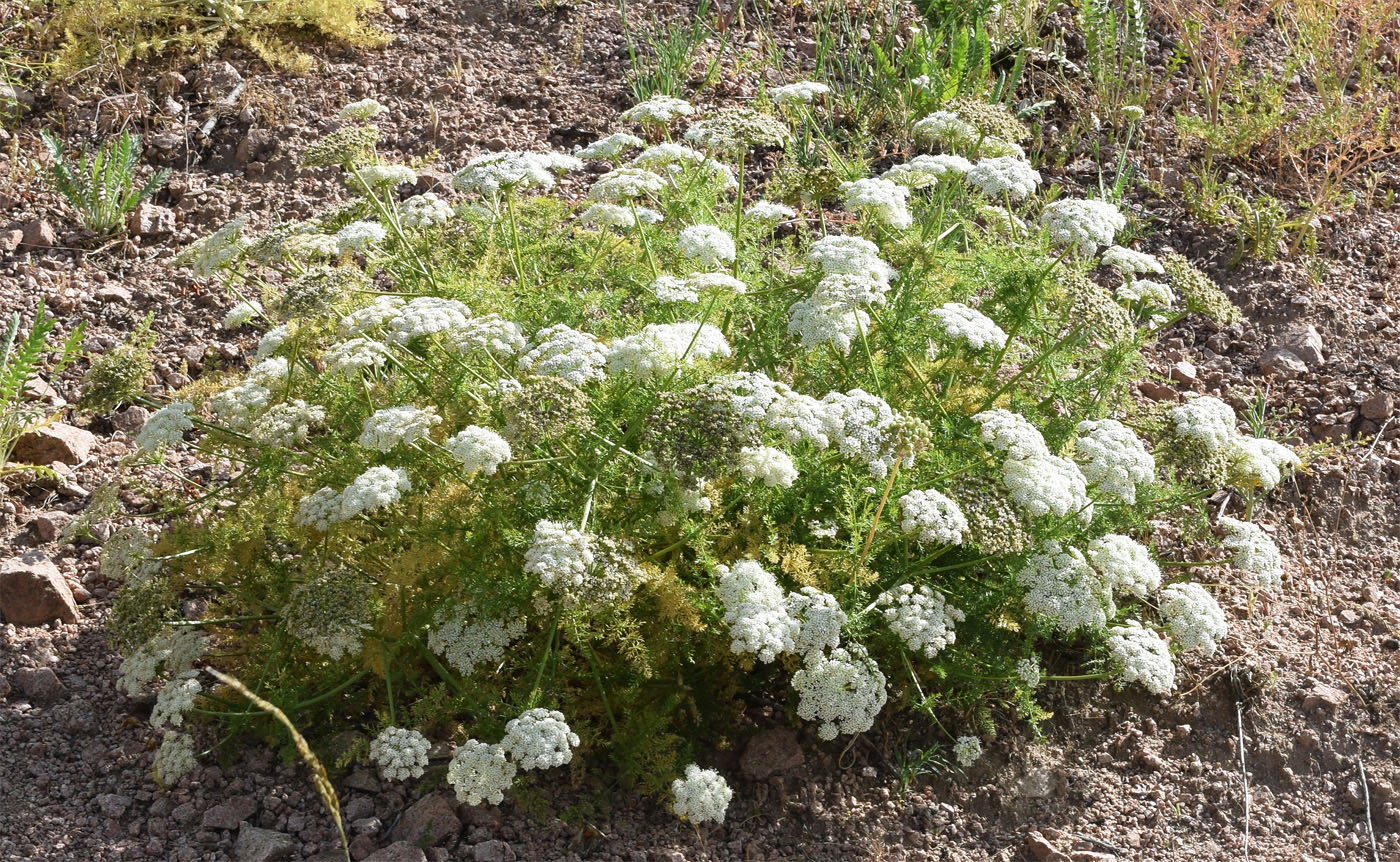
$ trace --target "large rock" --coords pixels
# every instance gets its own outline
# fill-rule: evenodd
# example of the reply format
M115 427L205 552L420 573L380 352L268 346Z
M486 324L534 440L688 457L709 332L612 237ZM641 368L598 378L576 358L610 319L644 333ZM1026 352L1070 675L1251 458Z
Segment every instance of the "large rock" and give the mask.
M503 840L493 839L476 844L473 848L473 862L515 862L517 856L512 846Z
M39 219L28 223L22 226L20 245L32 248L51 248L57 244L57 235L52 225L46 220Z
M1266 349L1261 355L1258 363L1260 372L1268 376L1289 379L1297 377L1307 373L1309 367L1300 357L1287 347L1275 345Z
M1312 369L1322 365L1325 359L1323 352L1324 348L1322 337L1316 328L1312 324L1292 329L1285 333L1278 343L1282 347L1290 351Z
M71 590L53 562L42 552L31 550L21 556L0 561L0 614L7 622L24 626L41 625L57 619L67 623L77 623L78 613Z
M97 442L97 437L90 432L64 423L50 423L19 438L13 451L12 459L21 462L46 465L56 461L69 465L75 465L86 459Z
M143 201L127 215L126 224L128 233L134 236L153 237L169 236L173 233L176 225L174 211L166 207L156 205Z
M362 862L426 862L427 857L424 851L416 845L406 841L398 841L371 854L363 859Z
M259 805L254 797L245 795L236 795L229 798L205 811L201 826L206 829L217 829L234 830L256 813Z
M14 685L24 697L34 704L40 706L47 706L58 702L67 698L69 692L51 668L43 667L19 669L13 676Z
M59 510L55 510L42 513L36 516L33 522L34 532L40 540L46 542L52 542L56 540L63 529L74 520L75 516L67 512Z
M1359 412L1363 418L1377 422L1383 422L1391 417L1395 409L1395 399L1392 393L1383 391L1375 394L1366 399L1359 407Z
M457 802L451 794L437 793L422 798L409 807L394 826L390 836L393 841L406 841L422 846L435 846L460 829L462 824L456 812Z
M802 765L804 757L795 732L789 728L773 728L760 732L750 739L740 759L740 767L743 774L752 780L762 780Z
M290 859L295 851L296 843L292 836L279 832L251 826L245 823L240 829L234 848L234 858L240 862L272 862Z

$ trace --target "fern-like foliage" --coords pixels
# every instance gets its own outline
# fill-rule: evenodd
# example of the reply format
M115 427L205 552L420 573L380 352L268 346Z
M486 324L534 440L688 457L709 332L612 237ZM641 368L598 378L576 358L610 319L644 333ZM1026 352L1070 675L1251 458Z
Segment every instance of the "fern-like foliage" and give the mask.
M6 327L0 352L0 476L23 468L10 464L10 458L19 439L43 422L43 408L27 402L26 386L41 366L55 322L41 303L36 311L35 320L28 335L23 340L19 340L20 312L14 312ZM84 328L80 325L70 334L61 347L52 373L56 374L76 356Z
M56 190L67 199L84 227L100 235L112 234L122 223L123 217L143 200L152 196L163 186L170 176L170 169L159 170L138 187L134 176L140 153L140 138L125 130L117 137L104 142L95 149L84 149L75 160L70 156L60 139L46 131L40 133L50 156L49 175Z

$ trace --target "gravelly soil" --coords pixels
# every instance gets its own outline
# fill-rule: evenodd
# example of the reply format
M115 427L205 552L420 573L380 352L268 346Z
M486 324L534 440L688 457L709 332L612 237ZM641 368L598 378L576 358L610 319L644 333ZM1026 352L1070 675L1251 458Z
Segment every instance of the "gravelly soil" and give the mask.
M1055 713L1038 740L1007 729L969 773L902 784L902 754L936 737L924 726L893 717L846 750L756 713L754 741L719 757L737 792L725 826L694 833L651 801L613 788L596 772L521 788L502 808L456 808L437 783L391 789L363 770L338 780L355 859L415 859L414 852L372 856L430 818L453 824L426 853L434 859L992 859L1242 859L1247 824L1250 859L1368 859L1400 862L1400 577L1400 426L1393 402L1400 384L1396 214L1363 210L1328 220L1319 233L1328 273L1319 285L1295 262L1226 267L1230 239L1191 223L1171 190L1138 202L1154 232L1147 247L1176 247L1215 275L1247 313L1245 323L1224 330L1193 321L1175 328L1157 349L1143 397L1164 401L1186 390L1230 394L1238 407L1258 388L1298 442L1330 442L1337 450L1267 503L1266 515L1289 559L1286 589L1270 602L1229 605L1233 632L1217 657L1184 668L1179 692L1161 702L1089 687L1047 687L1042 702ZM247 57L231 54L179 76L143 72L123 100L44 94L17 135L19 152L35 152L37 128L107 129L126 116L144 129L156 160L181 169L159 203L175 211L174 231L94 252L22 167L0 154L0 227L46 220L57 227L56 247L0 254L0 311L31 309L43 297L68 328L87 320L89 346L111 346L147 312L156 313L160 388L239 366L256 336L216 328L229 298L167 267L178 246L242 212L259 228L279 216L307 215L345 194L331 174L296 170L295 156L347 100L373 94L394 112L384 144L401 158L427 157L423 186L484 149L570 146L596 138L626 101L626 56L615 6L590 2L558 6L413 2L384 23L400 38L381 52L324 53L320 69L305 79L271 74ZM113 688L118 663L101 630L112 586L97 573L98 545L55 546L38 538L40 513L81 510L86 493L112 478L140 416L79 417L101 440L61 490L21 489L0 502L0 534L13 551L37 546L53 557L83 603L78 624L0 631L0 859L255 859L259 841L280 843L288 858L333 857L337 841L303 770L250 743L231 763L204 767L165 792L148 777L157 735L144 720L151 703L126 699ZM1297 375L1264 374L1260 355L1306 324L1318 329L1323 359ZM720 83L715 98L743 96L754 84L741 75ZM171 462L177 473L208 479L210 467L188 456ZM1072 163L1054 178L1071 185L1092 180ZM794 71L805 61L795 32L785 34ZM52 385L71 399L78 370ZM1248 772L1250 815L1245 817L1240 752ZM1389 392L1388 413L1374 405Z

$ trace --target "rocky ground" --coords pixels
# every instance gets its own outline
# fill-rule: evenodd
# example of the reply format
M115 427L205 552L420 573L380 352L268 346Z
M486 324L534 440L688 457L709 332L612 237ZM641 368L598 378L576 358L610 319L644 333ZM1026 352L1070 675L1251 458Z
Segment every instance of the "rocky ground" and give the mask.
M1267 501L1267 517L1290 560L1285 591L1267 602L1229 607L1233 634L1214 659L1187 668L1174 696L1155 702L1084 687L1046 687L1044 737L1003 736L967 774L919 777L908 755L934 737L922 726L892 718L845 750L756 713L754 739L726 756L736 795L725 826L694 832L651 801L618 790L599 774L523 787L501 808L459 808L437 780L421 788L389 787L361 769L337 781L355 860L692 859L1180 860L1250 858L1255 860L1400 859L1400 414L1398 214L1361 208L1320 223L1321 277L1292 261L1227 268L1233 241L1185 217L1167 155L1144 165L1164 193L1138 199L1151 250L1169 244L1214 274L1245 312L1245 322L1222 330L1194 320L1172 330L1155 354L1144 398L1174 400L1185 390L1229 394L1239 408L1261 391L1282 436L1327 447L1312 471ZM177 248L241 213L258 229L281 217L306 216L346 194L331 173L297 170L296 156L346 101L371 94L392 108L384 145L395 157L423 159L420 187L432 187L473 154L507 148L570 147L596 138L626 101L627 56L615 5L391 2L385 22L396 43L375 52L322 52L311 76L277 75L237 52L184 71L143 70L125 78L124 90L26 93L27 117L5 136L0 171L0 311L30 314L41 297L59 317L61 333L86 321L88 348L112 347L148 312L156 315L156 372L163 390L240 365L256 335L217 329L230 298L168 265ZM58 531L114 473L144 415L139 406L105 417L65 409L82 368L35 386L62 422L15 454L56 468L62 481L19 489L0 500L6 623L0 634L0 859L336 859L337 839L302 766L280 762L258 743L162 791L149 778L156 735L143 718L151 703L126 699L113 688L118 662L102 632L113 586L97 571L100 543L55 544ZM38 128L61 128L71 139L127 123L145 132L151 160L177 169L169 188L134 217L126 241L96 249L34 176ZM147 487L215 479L218 468L188 455L170 461L174 473L143 476ZM742 96L755 86L743 73L720 81L711 98ZM807 61L801 26L783 36L794 70ZM1088 183L1084 165L1071 162L1055 179ZM139 514L148 501L126 491L124 513ZM63 620L18 626L13 619Z

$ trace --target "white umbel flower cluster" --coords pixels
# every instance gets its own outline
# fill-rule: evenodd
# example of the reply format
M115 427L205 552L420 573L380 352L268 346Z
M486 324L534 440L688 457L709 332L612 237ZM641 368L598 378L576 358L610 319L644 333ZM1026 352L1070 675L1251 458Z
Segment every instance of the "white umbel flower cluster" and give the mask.
M361 578L348 570L337 568L325 571L294 589L282 609L283 622L288 632L331 660L359 653L371 618L370 594L369 585Z
M1117 233L1126 226L1126 219L1118 208L1111 203L1099 200L1066 198L1047 204L1042 213L1042 224L1048 232L1052 241L1059 245L1070 245L1086 252L1092 252L1100 246L1111 245Z
M500 359L510 358L523 350L527 342L518 324L494 314L469 319L464 327L450 333L451 349L463 354L479 351L486 351Z
M974 764L983 755L983 747L980 739L974 736L966 735L957 738L952 749L959 766L965 769Z
M1030 689L1038 688L1042 680L1042 673L1040 665L1034 658L1022 658L1017 661L1015 667L1016 676Z
M368 120L387 113L389 109L374 98L366 98L347 104L341 108L337 115L340 120Z
M608 347L606 365L609 374L627 374L644 380L664 375L680 367L691 365L698 361L714 358L725 358L731 355L730 345L720 330L712 324L686 321L677 323L649 324L639 333L618 339Z
M477 668L500 660L511 643L523 636L526 629L524 620L517 617L498 619L479 619L464 607L451 614L440 615L435 626L428 635L428 647L465 676L470 676Z
M406 165L391 165L372 164L357 167L353 173L347 176L347 181L353 189L361 185L371 190L389 188L408 183L415 183L418 178L417 171ZM356 178L359 182L355 183Z
M442 419L433 407L421 408L409 405L379 409L365 420L358 442L360 446L382 452L387 452L400 445L411 445L417 441L427 437L433 427L441 423Z
M664 142L649 147L632 159L630 165L658 172L664 171L675 166L679 169L704 163L707 157L699 151L681 144L670 142Z
M140 450L147 453L156 452L168 446L177 445L183 442L183 432L191 429L195 426L189 416L194 406L188 401L178 401L167 404L151 414L135 436L134 441Z
M898 501L901 513L901 531L916 534L916 540L922 544L931 545L961 545L969 528L968 522L961 508L956 501L934 489L916 490L904 494Z
M761 482L767 488L790 488L799 475L791 456L783 450L767 446L745 447L739 451L738 464L740 474L749 482Z
M795 302L789 309L788 334L796 337L803 348L815 348L829 343L842 354L848 353L862 331L868 329L869 316L864 310L837 302L824 301L814 296Z
M633 200L639 197L659 194L666 186L666 180L658 174L640 168L620 167L601 176L590 187L588 195L590 200L614 204Z
M344 226L335 235L338 249L341 253L358 252L364 252L386 240L389 232L376 221L366 221L353 222Z
M361 308L341 318L339 332L342 337L362 337L370 334L395 316L404 305L404 300L396 296L379 296L369 305Z
M1147 547L1126 536L1118 534L1108 534L1092 541L1086 549L1086 556L1090 563L1104 579L1105 583L1116 593L1125 593L1144 599L1161 584L1161 570Z
M1254 586L1267 591L1275 590L1281 587L1284 573L1281 554L1273 539L1258 525L1229 517L1220 517L1217 522L1227 533L1221 544L1233 554L1231 561L1234 567L1250 576Z
M1022 600L1028 612L1049 618L1058 630L1068 633L1081 629L1102 630L1113 611L1112 592L1077 549L1065 547L1055 540L1045 540L1038 550L1016 574L1016 580L1026 591Z
M192 627L175 627L156 636L134 651L122 663L116 688L131 697L136 697L144 687L154 681L162 670L172 678L181 677L193 668L194 663L200 659L208 646L208 638L201 634Z
M1085 420L1078 424L1074 453L1086 480L1091 488L1129 504L1136 502L1137 490L1155 481L1155 461L1143 442L1131 429L1116 420Z
M163 787L167 788L194 768L196 762L193 737L189 733L166 731L153 760L153 770L156 781Z
M853 645L848 648L835 648L829 654L815 653L807 655L803 668L794 673L792 684L799 696L798 714L803 720L819 722L818 737L824 740L834 740L838 735L862 733L870 729L887 699L885 676L861 646Z
M1120 684L1139 683L1152 694L1163 695L1175 688L1175 669L1167 643L1154 631L1144 627L1137 620L1128 620L1124 624L1110 629L1107 644L1108 650Z
M914 189L928 188L949 177L963 177L974 168L973 163L961 156L950 154L917 155L908 162L894 165L883 174L883 178Z
M453 187L461 191L476 192L491 199L502 193L522 192L529 189L550 190L556 183L554 174L578 170L583 166L579 159L561 154L512 151L481 155L472 159L454 176Z
M764 200L760 200L749 205L744 212L744 219L766 225L775 225L780 222L795 218L797 213L794 209L782 204Z
M672 784L672 792L675 799L673 809L677 816L693 824L708 822L722 823L733 794L725 779L715 770L701 769L697 764L691 764L686 767L684 779L675 779Z
M497 805L503 801L504 793L513 784L517 771L516 764L507 758L505 750L501 744L492 745L470 739L455 751L449 765L446 778L450 786L454 788L458 801L471 805L479 805L485 802Z
M422 776L428 764L429 740L416 730L388 726L371 741L369 752L370 759L379 765L381 774L387 781L400 781Z
M265 386L248 379L219 393L209 401L208 406L218 419L234 431L245 433L251 431L270 406L272 395L271 391Z
M247 324L264 313L261 303L255 300L245 300L237 303L227 311L222 321L222 328L226 330L239 328Z
M1008 336L994 321L979 311L961 303L951 302L929 312L947 339L964 341L973 350L981 350L990 347L1000 350L1006 346Z
M586 160L614 160L619 158L628 150L641 148L645 146L645 141L633 135L625 133L615 133L598 140L580 150L575 154L578 158Z
M1086 524L1093 517L1093 502L1089 499L1084 475L1072 461L1050 454L1039 431L1024 418L1001 408L995 408L972 417L982 425L982 439L997 449L1006 452L1007 456L1002 466L1003 482L1017 506L1033 517L1052 515L1060 518L1074 513Z
M293 520L298 526L309 526L325 532L333 524L345 522L361 514L389 506L397 502L412 486L407 473L403 468L390 468L382 465L369 468L339 493L328 487L324 487L309 495L300 502Z
M1232 440L1230 469L1229 473L1231 481L1244 488L1256 487L1265 492L1273 490L1283 479L1301 466L1301 461L1293 450L1271 439L1239 435Z
M460 301L441 297L425 296L415 298L394 311L385 322L389 341L395 344L404 344L439 333L450 333L465 328L470 318L470 309Z
M827 94L830 88L826 85L818 82L808 81L803 81L776 87L768 92L775 105L786 105L800 103L810 103L818 96Z
M525 572L536 575L545 587L557 592L573 592L583 587L587 575L595 560L590 536L566 523L540 519L535 526L533 539L525 555Z
M880 257L878 247L872 242L861 237L832 235L823 237L813 242L808 251L807 262L827 274L834 273L863 276L887 284L896 276L896 271Z
M1103 264L1117 270L1125 276L1152 274L1164 274L1164 268L1158 259L1151 254L1117 245L1110 245L1102 255L1101 260Z
M1145 308L1166 310L1175 306L1176 298L1174 291L1164 283L1146 279L1132 278L1116 289L1115 294L1119 300L1132 304L1136 304Z
M839 189L845 208L851 211L869 211L880 222L893 229L902 230L909 228L914 221L908 206L909 187L888 179L872 178L842 182Z
M1182 652L1199 651L1209 656L1214 654L1219 643L1229 633L1224 613L1215 599L1205 587L1195 583L1179 583L1169 585L1160 591L1160 609L1161 615L1173 640Z
M472 425L465 428L444 442L443 446L453 457L461 463L470 476L480 472L486 475L495 475L500 464L510 461L513 454L508 441L493 430L479 426Z
M563 714L559 711L534 708L509 721L501 745L507 755L523 770L545 769L564 765L572 761L573 749L580 744L580 739L570 728Z
M657 224L664 220L664 216L655 210L644 207L635 208L607 203L593 203L578 216L581 224L605 228L632 228L640 221L646 224Z
M560 377L579 387L591 380L604 377L603 367L608 359L602 344L592 335L575 330L564 324L555 324L537 332L532 348L517 360L517 370L521 373Z
M896 427L898 415L884 399L858 388L843 393L831 392L822 401L835 428L832 441L843 456L865 464L871 476L882 481L894 466L896 460L894 431ZM913 454L906 454L902 466L913 467Z
M691 104L681 99L661 94L657 94L623 112L619 117L623 122L659 125L666 125L675 118L692 114L695 109Z
M289 448L305 441L313 428L322 426L325 421L325 409L317 405L309 405L300 399L293 399L269 408L252 431L251 437L259 442L269 446Z
M755 561L743 560L731 566L717 565L717 593L726 610L724 621L731 629L731 648L734 653L756 655L762 663L772 662L780 654L794 651L802 623L789 614L784 593L772 574Z
M447 223L455 214L451 204L433 192L426 192L406 199L400 205L400 223L406 228L416 230L427 230L435 226Z
M1229 405L1214 396L1198 396L1171 410L1168 415L1177 436L1203 445L1207 451L1215 451L1227 448L1237 435L1235 412Z
M882 593L876 601L890 627L912 651L922 652L930 660L942 650L955 642L955 624L965 620L964 612L947 603L943 594L924 585L915 586L907 583Z
M1013 156L998 156L979 160L965 176L968 183L979 189L990 198L999 199L1005 196L1017 201L1034 193L1041 180L1041 175L1023 159Z
M977 146L978 142L983 136L976 128L950 111L940 110L914 123L912 130L914 138L920 142L939 145L947 149L967 151Z
M736 250L734 240L725 230L710 224L699 224L686 227L678 234L677 249L682 255L697 262L701 267L713 267L726 263L731 263L735 260Z
M159 692L150 720L153 727L159 728L167 726L178 727L182 725L184 715L194 704L195 699L203 689L194 671L188 671L168 681Z
M355 337L332 345L321 355L327 373L347 377L355 377L364 372L377 370L388 360L390 353L389 348L381 342L361 337Z
M799 621L800 628L794 640L794 650L798 655L805 656L839 647L842 631L849 617L840 607L835 597L814 587L807 586L796 592L787 593L786 607L788 614Z

